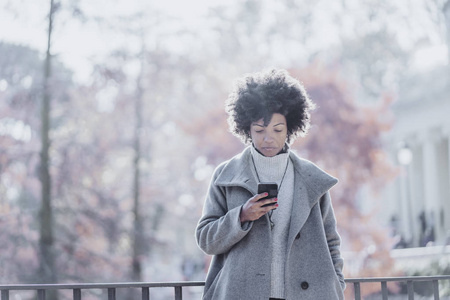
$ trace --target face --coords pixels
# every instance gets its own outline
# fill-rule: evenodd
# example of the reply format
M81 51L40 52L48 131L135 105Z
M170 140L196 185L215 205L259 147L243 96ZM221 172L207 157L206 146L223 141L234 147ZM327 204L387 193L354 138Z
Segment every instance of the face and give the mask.
M278 113L274 113L268 125L264 127L264 121L261 119L252 123L250 129L250 134L254 145L257 150L265 156L270 157L277 155L283 148L285 144L287 137L287 124L286 119L284 115Z

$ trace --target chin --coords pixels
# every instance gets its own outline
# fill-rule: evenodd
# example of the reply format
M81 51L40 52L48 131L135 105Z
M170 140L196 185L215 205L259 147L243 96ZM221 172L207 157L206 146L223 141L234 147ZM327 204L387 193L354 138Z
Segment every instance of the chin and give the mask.
M264 149L264 148L259 151L265 156L271 157L276 155L277 154L282 150L280 149L273 148L269 149Z

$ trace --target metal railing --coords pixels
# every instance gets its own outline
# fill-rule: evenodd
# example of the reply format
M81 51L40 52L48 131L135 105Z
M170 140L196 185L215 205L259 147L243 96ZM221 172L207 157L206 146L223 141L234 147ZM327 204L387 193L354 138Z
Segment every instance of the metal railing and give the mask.
M107 300L116 300L116 291L119 289L125 289L136 288L141 289L142 300L150 300L150 288L174 288L174 300L182 300L182 291L183 287L204 286L205 282L187 281L182 282L142 283L95 283L73 284L49 284L7 285L0 285L1 296L0 300L9 300L10 291L21 291L32 290L36 291L38 300L46 300L46 291L51 290L72 290L73 294L73 300L81 300L81 290L88 290L99 289L107 291Z
M182 300L183 296L183 287L199 287L204 286L205 282L191 281L184 281L182 282L146 283L98 283L76 284L39 284L17 285L0 285L1 296L0 300L9 300L10 291L22 291L31 290L36 292L38 300L46 300L46 291L51 290L72 290L73 296L73 300L81 300L81 291L86 290L99 289L107 291L107 300L116 300L116 291L119 289L136 288L141 289L141 300L150 300L150 289L155 288L174 288L174 300ZM430 282L432 285L432 293L435 300L440 300L439 285L439 281L450 281L450 275L444 275L440 276L421 276L399 277L360 278L349 278L345 280L348 286L353 285L355 300L361 300L361 283L380 283L381 287L381 294L382 300L388 300L389 294L387 284L389 282L401 282L406 283L408 300L414 300L415 295L414 290L414 282Z
M361 300L361 283L377 283L377 282L381 284L381 292L382 300L388 300L388 294L387 282L401 282L406 283L407 289L407 294L408 300L415 300L414 286L414 282L430 282L432 285L432 294L435 300L440 300L439 287L439 281L450 280L450 275L442 275L440 276L420 276L398 277L389 277L367 278L349 278L345 280L347 284L352 283L354 288L354 294L355 300Z

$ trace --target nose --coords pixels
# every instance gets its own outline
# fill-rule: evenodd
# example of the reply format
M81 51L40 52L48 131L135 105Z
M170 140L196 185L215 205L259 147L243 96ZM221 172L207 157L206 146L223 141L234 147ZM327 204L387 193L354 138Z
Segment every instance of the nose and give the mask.
M267 133L264 137L264 142L268 143L272 143L274 139L273 140L273 136L269 133Z

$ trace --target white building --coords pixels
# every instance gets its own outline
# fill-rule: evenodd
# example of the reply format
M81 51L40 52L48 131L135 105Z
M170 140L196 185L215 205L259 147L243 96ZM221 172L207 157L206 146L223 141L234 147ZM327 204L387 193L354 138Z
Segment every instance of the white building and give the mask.
M416 75L402 83L399 94L399 98L393 106L395 117L394 127L386 137L386 144L393 161L397 163L401 169L401 174L387 190L384 202L386 209L383 215L385 222L390 222L405 240L407 246L412 247L423 246L430 242L437 245L450 244L450 68L446 66L429 72L425 74Z

